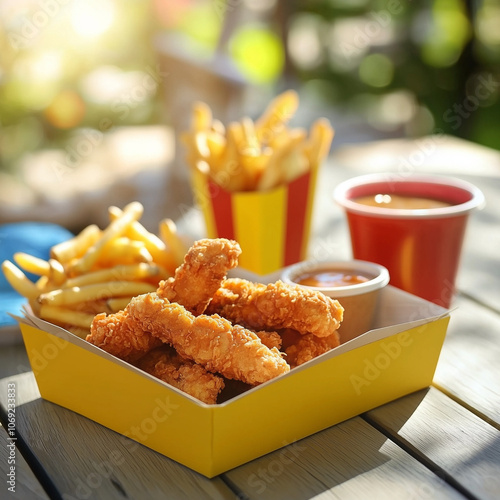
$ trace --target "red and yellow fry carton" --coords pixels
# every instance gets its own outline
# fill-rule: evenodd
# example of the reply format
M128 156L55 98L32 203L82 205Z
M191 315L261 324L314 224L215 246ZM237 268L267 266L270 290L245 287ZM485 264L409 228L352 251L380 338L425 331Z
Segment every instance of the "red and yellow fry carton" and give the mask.
M194 103L191 129L182 136L187 149L186 160L190 167L194 198L204 214L207 236L211 238L222 237L238 241L242 249L240 264L242 268L262 276L306 258L318 168L329 152L334 133L329 121L325 118L315 119L308 131L300 127L289 128L288 123L298 107L298 94L289 89L273 99L265 111L255 122L247 116L226 126L213 118L209 106L202 102Z
M192 181L196 200L203 213L208 238L220 237L237 240L243 250L238 262L241 267L259 275L265 275L292 264L306 259L307 254L314 200L317 172L316 167L288 183L266 191L250 191L232 192L225 190L208 177L197 171L193 172Z
M450 318L447 310L388 285L382 290L378 307L378 315L369 331L282 375L219 404L207 405L119 359L63 329L48 323L27 313L24 318L18 318L29 358L42 398L85 416L208 477L213 477L312 434L431 384ZM264 427L255 423L266 422Z

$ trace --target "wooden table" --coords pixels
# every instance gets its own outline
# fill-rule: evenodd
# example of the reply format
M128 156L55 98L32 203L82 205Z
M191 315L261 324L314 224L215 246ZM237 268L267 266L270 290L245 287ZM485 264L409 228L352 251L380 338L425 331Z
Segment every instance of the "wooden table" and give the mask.
M482 499L500 499L500 258L500 156L493 152L486 172L478 166L471 176L454 164L434 166L432 170L448 174L450 167L482 189L487 199L487 207L470 218L458 284L460 290L455 300L449 328L432 386L327 429L210 480L77 414L41 399L22 344L0 348L0 401L4 428L0 428L0 498L129 499L159 498L182 499L309 499L313 498ZM333 155L322 170L314 221L314 235L310 250L318 258L350 258L347 227L341 210L331 202L331 192L336 183L348 177L369 171L400 168L397 162L374 166L356 163L366 150L362 146ZM15 494L8 491L9 430L6 418L9 383L16 393ZM198 213L195 209L184 221L195 232L202 228ZM428 161L414 166L416 171L429 169ZM416 146L414 142L405 149L406 153ZM375 151L379 144L365 146Z

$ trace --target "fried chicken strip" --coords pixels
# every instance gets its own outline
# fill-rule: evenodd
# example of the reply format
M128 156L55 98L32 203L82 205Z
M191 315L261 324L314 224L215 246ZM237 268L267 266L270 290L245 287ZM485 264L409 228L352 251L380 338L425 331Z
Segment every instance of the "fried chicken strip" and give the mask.
M223 239L203 239L194 243L185 256L184 263L178 267L173 277L161 282L157 293L171 302L178 302L195 315L201 314L225 277L228 270L236 266L242 250L237 243L231 240ZM138 359L152 349L160 345L160 341L147 332L141 331L125 312L121 312L107 318L105 314L98 314L93 322L90 334L86 337L87 341L120 358L130 362ZM264 332L264 337L274 346L280 341Z
M89 335L87 335L86 340L109 353L119 358L132 363L140 358L148 352L162 344L161 340L152 336L149 332L143 330L138 326L136 321L131 318L126 310L124 310L108 316L104 313L97 314L92 322Z
M152 375L207 404L216 404L218 395L224 387L224 381L222 377L209 372L201 366L181 357L169 346L164 345L151 351L138 360L135 366Z
M232 278L224 281L207 308L207 314L219 314L233 322L244 325L255 330L274 330L288 328L296 330L302 334L312 334L318 337L327 337L338 329L343 317L343 308L338 301L332 299L321 293L298 286L285 284L281 281L267 285L255 283L242 279Z
M282 345L282 337L276 332L258 331L254 333L259 337L259 338L262 343L269 348L275 348L279 350Z
M138 328L149 332L154 336L173 346L180 355L202 365L210 372L218 372L227 378L240 380L251 385L256 385L288 372L290 368L276 348L270 349L264 345L256 334L238 325L233 325L227 320L217 315L209 316L203 314L196 317L179 304L170 302L154 293L149 293L132 299L126 310L130 317L137 322Z
M176 269L174 276L161 282L157 291L159 296L165 298L170 302L177 302L185 307L189 311L195 315L203 313L207 305L225 278L228 271L237 266L241 248L237 242L222 238L217 239L204 239L196 241L191 247L185 256L183 264Z
M294 330L288 329L280 332L283 340L283 349L287 356L286 359L292 368L300 365L340 345L339 335L337 331L326 337L320 337L310 334L302 335Z
M86 340L109 353L124 360L132 363L137 360L142 358L147 353L163 344L161 340L153 336L148 332L141 330L136 321L131 318L126 310L117 312L114 315L106 316L106 313L101 313L95 316L91 326L90 334L86 335ZM281 336L275 332L260 331L255 333L262 343L264 345L270 349L275 348L280 350L282 342Z

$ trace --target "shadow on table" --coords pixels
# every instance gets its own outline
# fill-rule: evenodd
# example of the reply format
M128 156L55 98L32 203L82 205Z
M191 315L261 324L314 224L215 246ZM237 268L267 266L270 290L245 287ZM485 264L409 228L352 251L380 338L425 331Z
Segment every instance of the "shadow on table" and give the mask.
M402 492L409 486L399 479L414 468L418 470L418 464L400 448L363 418L355 417L283 448L235 469L223 475L224 479L236 491L241 491L240 498L286 499L305 500L330 490L356 496L365 489L365 493L381 488L386 490L393 485ZM425 396L426 390L413 394L412 405L407 405L405 415L399 415L401 427L411 415ZM424 472L419 471L412 480L421 481L420 475Z
M22 395L25 391L30 394L22 396L27 401L16 407L15 421L17 446L51 498L113 498L158 499L169 498L183 500L198 498L201 490L210 498L235 498L219 477L210 480L170 459L81 415L40 398L31 372L0 381L0 390L5 389L4 382L15 383L17 392ZM5 402L2 398L2 419L7 424L5 417Z
M346 483L355 478L366 475L371 471L384 465L391 458L382 451L387 438L361 419L357 417L296 442L247 464L230 471L222 476L234 489L241 491L240 498L295 499L299 500L311 498L335 487Z

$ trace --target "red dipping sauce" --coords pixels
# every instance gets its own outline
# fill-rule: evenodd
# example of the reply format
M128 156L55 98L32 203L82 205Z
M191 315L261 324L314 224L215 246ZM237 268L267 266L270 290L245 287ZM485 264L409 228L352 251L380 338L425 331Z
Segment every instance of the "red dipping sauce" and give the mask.
M346 273L342 271L330 270L317 270L319 271L308 272L298 276L298 277L293 280L300 285L316 287L340 287L353 285L369 281L369 278L353 273Z

